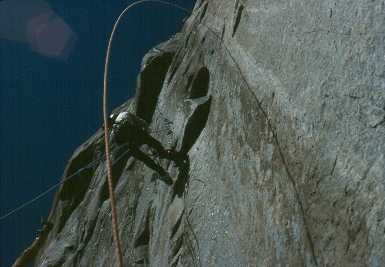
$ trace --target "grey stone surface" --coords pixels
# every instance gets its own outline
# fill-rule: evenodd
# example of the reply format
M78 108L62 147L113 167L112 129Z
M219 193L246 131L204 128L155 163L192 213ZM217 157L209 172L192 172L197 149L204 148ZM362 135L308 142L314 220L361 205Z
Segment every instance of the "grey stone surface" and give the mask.
M115 170L120 227L126 266L385 266L385 0L317 1L313 0L261 1L202 0L197 2L194 11L180 32L173 39L153 50L145 57L138 83L138 93L134 100L119 110L134 112L151 123L151 131L165 146L183 149L188 153L190 163L181 167L167 160L158 160L176 181L172 187L159 180L157 174L129 155L119 160ZM104 160L69 183L65 183L58 192L49 219L55 224L43 245L38 248L33 260L35 266L114 266L114 254L111 235L109 202L106 187ZM103 155L102 136L100 131L76 151L65 172L64 177ZM123 149L114 147L114 159L118 158Z

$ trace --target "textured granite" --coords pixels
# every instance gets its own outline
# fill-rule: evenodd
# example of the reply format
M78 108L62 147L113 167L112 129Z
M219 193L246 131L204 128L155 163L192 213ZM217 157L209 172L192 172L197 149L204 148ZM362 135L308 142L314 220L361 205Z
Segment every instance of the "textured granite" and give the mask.
M116 187L121 235L126 266L385 266L385 0L328 1L300 0L243 1L211 0L197 2L193 12L181 31L169 41L150 51L143 61L136 97L114 112L131 111L150 122L153 135L168 147L175 147L188 153L189 159L186 164L178 165L167 160L158 160L176 182L170 187L159 179L158 175L128 154L118 159L124 149L114 147ZM103 161L70 182L66 182L58 192L49 218L53 228L31 258L35 266L114 266L114 254L111 235L109 202L107 192L101 130L77 150L64 173L64 178L96 159Z

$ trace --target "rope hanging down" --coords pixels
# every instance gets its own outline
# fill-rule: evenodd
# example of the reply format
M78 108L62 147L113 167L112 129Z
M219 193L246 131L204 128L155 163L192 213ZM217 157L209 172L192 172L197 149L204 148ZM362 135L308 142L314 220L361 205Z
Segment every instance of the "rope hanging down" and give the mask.
M109 39L105 61L104 72L103 95L103 109L104 131L105 148L106 158L107 174L109 194L111 205L111 211L112 233L116 251L116 255L119 267L123 267L123 255L121 246L120 242L116 206L116 202L114 192L112 174L112 169L110 157L109 135L108 112L108 93L109 91L108 82L111 48L113 39L117 28L121 20L126 13L132 8L137 5L148 2L157 3L173 7L183 11L189 14L189 11L181 6L177 4L161 0L140 0L131 4L124 9L119 16L115 22Z
M107 52L105 60L104 85L103 92L103 107L104 127L105 136L106 156L106 161L108 173L108 178L109 192L111 200L112 214L112 220L113 236L117 249L116 253L118 258L119 267L123 267L123 260L119 237L118 234L116 207L115 198L111 182L112 178L109 144L108 133L109 132L108 125L108 116L107 114L108 110L107 106L108 90L108 75L111 46L115 31L121 19L128 10L136 5L147 2L152 2L172 6L184 11L189 14L191 13L186 9L176 4L160 0L140 0L130 5L125 9L123 11L118 18L115 23L109 40ZM249 83L243 73L238 63L233 56L226 44L222 43L223 47L234 63L236 68L245 84L248 90L256 101L259 109L267 120L268 128L274 133L273 137L278 145L280 157L283 162L287 163L280 148L277 136L274 128L271 122L263 108L260 101L252 89ZM304 209L298 193L296 185L290 171L287 166L287 164L284 164L290 181L293 185L296 197L299 203L301 213L304 215ZM317 260L315 256L313 243L309 233L309 229L305 227L306 234L312 250L313 261L318 265ZM221 39L218 33L202 22L201 25L214 35L217 39ZM0 221L15 212L10 212L11 214L0 217ZM20 206L16 209L20 210L29 204ZM55 189L55 186L51 187ZM306 222L304 226L307 226Z
M258 108L266 119L268 128L272 131L274 139L277 145L280 157L282 161L289 179L294 189L295 196L298 202L304 223L307 238L309 242L312 253L312 258L316 266L318 266L318 262L315 255L314 246L309 230L307 226L303 204L299 196L299 193L295 182L286 162L286 160L281 149L275 128L272 123L267 113L263 108L261 102L251 87L244 74L243 73L239 64L235 59L230 50L224 42L222 42L223 47L230 57L245 84L247 89L255 100ZM186 9L175 4L160 0L141 0L132 4L125 9L118 18L115 24L109 41L105 65L104 82L104 122L107 126L107 94L108 92L107 81L111 44L116 27L123 15L132 7L138 4L146 2L155 2L176 7L190 14ZM115 218L112 218L112 222L116 226L114 230L116 244L118 248L117 252L119 259L122 259L120 244L118 234L117 236L116 212L115 214ZM220 34L204 23L200 24L214 35L219 40L221 40ZM108 145L108 125L105 130L106 143L105 141L107 159L106 163L109 164L109 150L107 150ZM111 205L115 205L115 199L113 204L111 199L114 198L112 187L110 189ZM123 267L122 260L119 263L119 267ZM110 171L109 181L113 180L112 179ZM112 184L110 181L108 185Z

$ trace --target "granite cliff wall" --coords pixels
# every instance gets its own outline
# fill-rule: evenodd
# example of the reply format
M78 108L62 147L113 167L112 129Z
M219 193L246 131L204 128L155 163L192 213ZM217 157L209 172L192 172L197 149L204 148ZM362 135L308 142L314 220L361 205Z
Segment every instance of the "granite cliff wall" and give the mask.
M170 161L155 159L174 177L174 185L170 186L158 179L158 174L117 147L113 149L120 228L126 266L385 266L385 0L328 1L302 0L246 1L211 0L197 2L193 12L181 31L171 39L150 51L143 60L136 97L113 112L115 117L122 111L133 112L150 122L152 134L166 146L185 151L189 157L188 164L180 168ZM102 134L100 130L74 153L64 174L63 179L99 158L101 162L81 172L77 178L64 183L58 192L49 218L52 228L30 255L35 266L114 266L114 256L110 224L110 209L106 185L106 174L103 152Z

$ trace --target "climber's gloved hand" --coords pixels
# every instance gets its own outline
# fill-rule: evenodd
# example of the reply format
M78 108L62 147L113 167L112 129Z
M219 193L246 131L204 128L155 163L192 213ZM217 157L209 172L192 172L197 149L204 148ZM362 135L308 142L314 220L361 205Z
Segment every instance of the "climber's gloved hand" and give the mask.
M171 149L166 149L164 152L164 158L166 158L170 160L174 160L176 158L177 152L175 150Z

